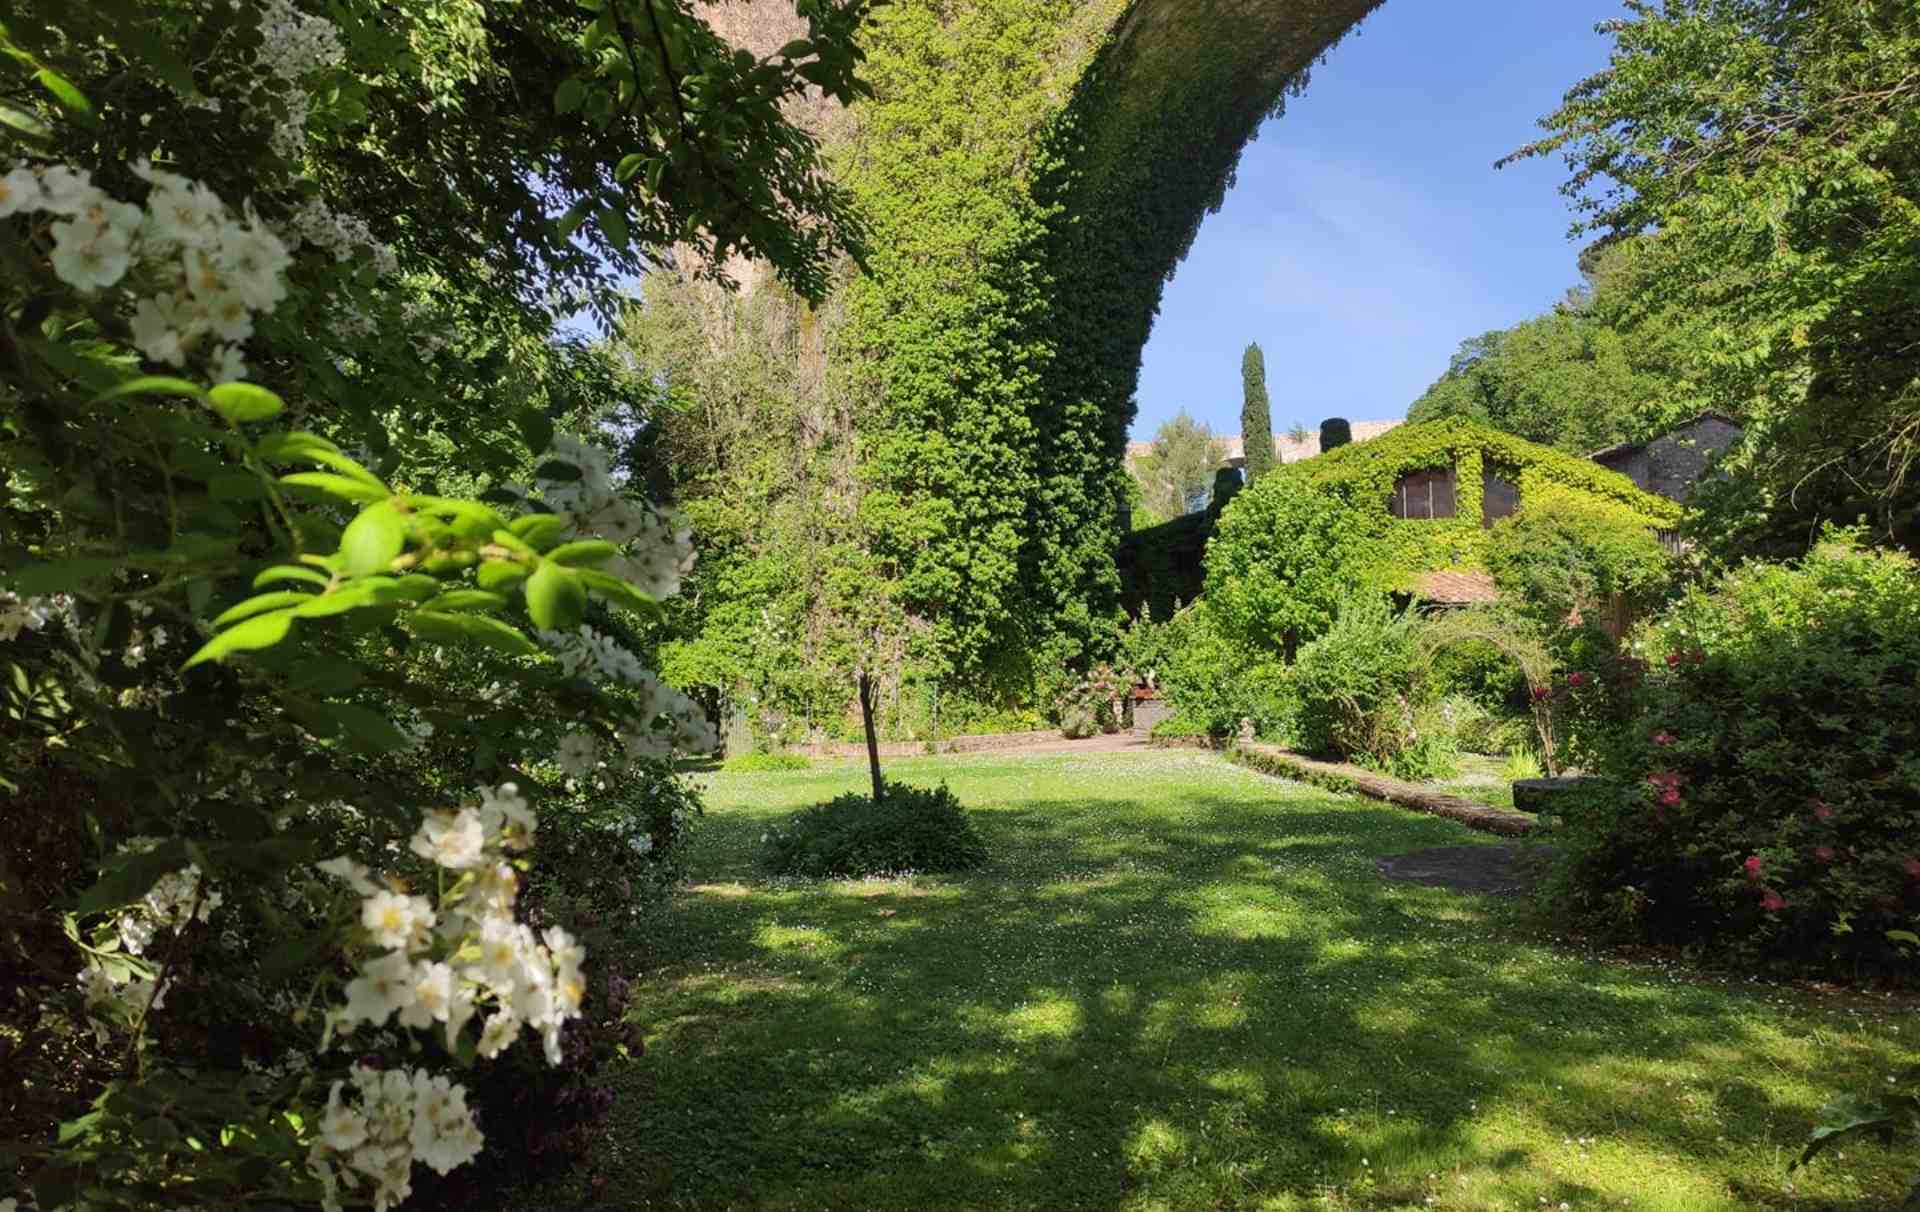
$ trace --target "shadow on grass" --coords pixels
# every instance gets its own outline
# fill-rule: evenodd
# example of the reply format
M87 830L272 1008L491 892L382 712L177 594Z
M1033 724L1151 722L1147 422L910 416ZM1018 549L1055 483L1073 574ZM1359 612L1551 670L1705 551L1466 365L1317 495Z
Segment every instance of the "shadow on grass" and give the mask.
M1374 856L1464 839L1455 825L1274 783L1286 793L1163 782L1150 798L978 798L996 860L965 879L787 884L761 879L751 863L769 814L714 812L703 827L696 886L669 916L640 1010L649 1052L624 1070L613 1129L595 1161L604 1185L574 1193L582 1206L919 1208L1326 1207L1439 1207L1600 1206L1633 1193L1633 1207L1866 1209L1874 1202L1781 1193L1772 1162L1736 1195L1732 1173L1775 1154L1805 1128L1805 1105L1780 1106L1780 1091L1832 1080L1778 1047L1782 1029L1730 991L1581 959L1512 939L1493 901L1381 881ZM1750 1155L1727 1157L1727 1135L1770 1132ZM1748 1058L1764 1057L1772 1088L1739 1075Z

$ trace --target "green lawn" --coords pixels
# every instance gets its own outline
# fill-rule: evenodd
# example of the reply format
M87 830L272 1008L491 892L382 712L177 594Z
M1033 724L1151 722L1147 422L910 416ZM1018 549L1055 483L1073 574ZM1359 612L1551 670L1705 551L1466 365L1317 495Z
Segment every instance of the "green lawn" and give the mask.
M1864 1145L1790 1177L1785 1167L1832 1086L1881 1083L1920 1028L1912 1003L1707 980L1674 965L1628 962L1543 940L1510 903L1382 882L1375 855L1483 839L1449 823L1258 776L1208 754L1166 752L1107 756L926 758L889 764L900 780L949 783L978 813L996 858L972 876L849 883L775 883L753 866L761 831L788 811L862 784L863 766L839 762L798 773L714 775L694 858L695 880L645 945L651 966L636 982L648 1050L618 1069L619 1102L595 1164L605 1180L596 1193L543 1191L538 1206L697 1208L951 1208L1890 1209L1904 1158Z

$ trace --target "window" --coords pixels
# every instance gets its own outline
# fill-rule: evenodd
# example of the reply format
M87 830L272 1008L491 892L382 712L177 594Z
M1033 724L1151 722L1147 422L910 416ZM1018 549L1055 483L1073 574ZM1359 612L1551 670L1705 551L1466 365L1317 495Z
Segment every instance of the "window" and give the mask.
M1483 471L1482 520L1483 528L1490 528L1497 519L1514 515L1519 510L1519 490L1516 484L1488 466Z
M1456 511L1455 473L1452 467L1418 470L1405 475L1396 483L1390 503L1390 513L1397 518L1426 520L1453 518Z

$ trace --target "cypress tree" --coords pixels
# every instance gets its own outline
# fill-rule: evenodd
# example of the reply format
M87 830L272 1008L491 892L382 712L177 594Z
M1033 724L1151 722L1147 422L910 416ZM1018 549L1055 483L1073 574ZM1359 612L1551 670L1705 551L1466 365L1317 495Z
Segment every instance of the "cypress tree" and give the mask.
M1251 343L1245 350L1242 363L1244 396L1241 416L1245 473L1245 481L1250 484L1274 465L1275 457L1269 400L1265 384L1263 353L1257 343Z
M1346 419L1335 417L1323 420L1320 432L1320 452L1324 453L1343 445L1349 444L1352 440L1351 426Z

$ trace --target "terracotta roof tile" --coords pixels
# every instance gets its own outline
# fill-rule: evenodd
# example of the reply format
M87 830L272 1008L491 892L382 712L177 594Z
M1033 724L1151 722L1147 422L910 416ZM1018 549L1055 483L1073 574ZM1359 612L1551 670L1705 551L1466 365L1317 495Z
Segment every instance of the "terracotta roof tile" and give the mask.
M1474 571L1440 570L1423 574L1416 580L1416 593L1430 601L1446 604L1467 604L1493 602L1500 598L1490 573Z

